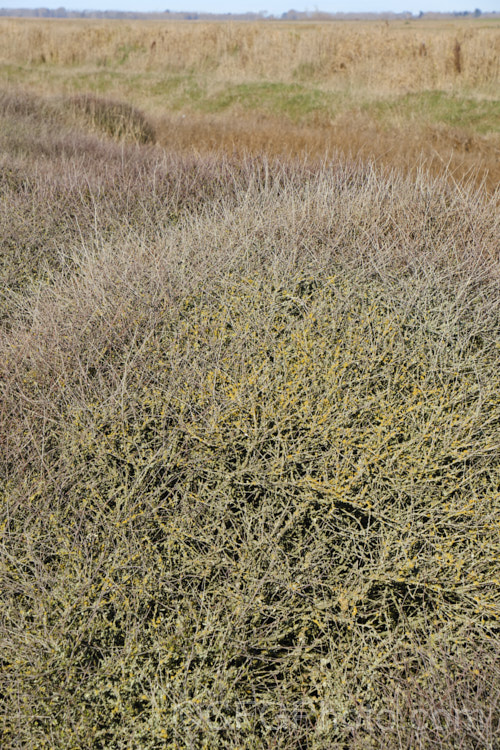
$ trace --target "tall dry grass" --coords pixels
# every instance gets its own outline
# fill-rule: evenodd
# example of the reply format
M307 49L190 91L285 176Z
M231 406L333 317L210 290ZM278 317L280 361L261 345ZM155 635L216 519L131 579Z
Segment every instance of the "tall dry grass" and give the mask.
M338 150L348 158L370 158L381 164L413 171L424 163L426 169L461 180L471 178L494 192L500 181L499 84L500 34L497 22L478 19L448 22L368 23L237 23L57 21L0 19L0 79L5 90L26 91L59 99L59 108L80 116L86 107L87 125L98 132L107 123L109 135L153 140L169 150L197 152L266 153L270 156L307 156L319 158ZM144 113L142 121L133 122L131 113L139 109Z
M498 660L500 599L498 560L500 401L498 206L481 192L421 174L413 179L354 162L310 163L168 155L148 146L121 144L73 129L64 132L18 116L19 128L4 136L1 233L10 238L4 254L0 354L0 652L1 745L6 748L268 748L330 750L334 748L496 748L500 721Z
M419 90L423 88L477 87L495 87L500 81L500 37L498 24L493 21L472 20L451 22L370 23L237 23L57 21L1 19L0 24L0 58L4 63L17 64L74 66L79 65L119 66L126 71L158 70L181 73L208 72L216 80L318 80L328 87L339 88L361 85L374 91ZM457 48L461 63L457 67Z

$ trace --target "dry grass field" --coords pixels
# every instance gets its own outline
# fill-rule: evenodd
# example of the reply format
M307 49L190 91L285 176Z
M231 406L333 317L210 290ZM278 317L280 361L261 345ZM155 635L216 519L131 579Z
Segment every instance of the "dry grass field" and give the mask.
M9 750L497 750L500 734L500 278L498 193L493 179L498 138L498 32L486 24L337 26L266 24L251 26L1 22L0 126L0 746ZM435 153L451 161L447 172L420 150L433 127L440 134ZM352 121L351 158L348 131L336 141L336 117ZM384 155L379 145L396 132L408 135ZM472 139L469 151L449 146L452 133ZM295 69L275 53L278 42L296 62ZM364 127L377 138L361 149ZM460 43L460 71L456 70L455 39Z
M500 178L500 22L480 18L451 21L304 23L277 22L245 23L51 21L0 19L0 88L19 87L62 99L84 93L139 107L154 125L157 143L175 151L184 150L267 153L274 156L306 154L319 157L339 151L349 156L358 155L409 170L422 163L436 174L445 170L459 180L468 176L495 189Z

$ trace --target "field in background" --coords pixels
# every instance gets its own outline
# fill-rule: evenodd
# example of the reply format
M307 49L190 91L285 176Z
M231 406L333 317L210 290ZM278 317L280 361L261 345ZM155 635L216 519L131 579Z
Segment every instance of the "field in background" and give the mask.
M0 745L7 750L416 750L497 750L500 730L500 298L499 215L493 162L487 186L457 179L469 163L482 177L496 143L496 69L481 65L498 43L497 31L484 25L426 26L425 53L407 45L417 26L342 27L352 67L321 73L302 66L300 74L273 56L278 42L305 65L322 38L331 55L342 29L275 24L256 26L38 23L1 22L4 81L0 101ZM409 164L434 128L444 140L468 133L472 146L451 149L453 171L435 176ZM391 37L402 78L411 54L433 85L397 83L398 66L382 53L384 34ZM325 144L376 156L384 140L406 132L381 163L324 156ZM385 67L370 90L365 86L355 40ZM344 141L327 118L346 117ZM177 47L159 44L159 29L175 35ZM270 81L257 69L267 48ZM362 147L361 134L370 129L381 138Z
M411 170L417 162L438 173L448 166L457 179L472 174L476 180L486 179L489 188L495 188L500 178L500 25L497 21L485 20L331 23L195 23L0 20L0 85L7 89L13 86L62 97L88 93L141 108L151 121L159 144L174 150L224 150L228 153L265 150L269 155L322 155L336 151L368 157Z

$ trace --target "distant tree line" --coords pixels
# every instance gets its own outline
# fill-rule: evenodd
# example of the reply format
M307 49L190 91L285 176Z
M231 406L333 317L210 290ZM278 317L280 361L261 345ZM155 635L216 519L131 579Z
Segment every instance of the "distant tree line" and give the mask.
M461 16L459 17L500 16L500 12L493 12L483 13L479 10L448 13L430 12L426 13L422 11L416 16L409 12L397 13L330 13L319 11L312 12L308 11L303 12L292 9L277 16L273 16L266 11L239 13L222 13L182 12L166 10L158 13L149 13L118 11L78 11L68 10L63 7L53 9L43 8L0 8L0 16L7 17L55 18L121 19L130 20L136 19L153 20L244 20L252 21L259 20L298 20L405 20L415 18L435 18Z

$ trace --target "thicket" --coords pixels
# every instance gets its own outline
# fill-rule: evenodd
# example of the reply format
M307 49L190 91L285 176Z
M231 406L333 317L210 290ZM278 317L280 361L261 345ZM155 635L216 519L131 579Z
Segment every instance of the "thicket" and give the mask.
M499 580L500 382L498 208L495 198L421 174L412 180L365 165L335 161L322 164L166 156L152 147L120 145L88 133L28 127L20 121L4 138L1 190L2 264L0 366L0 557L1 729L4 748L412 748L495 748L499 737Z

